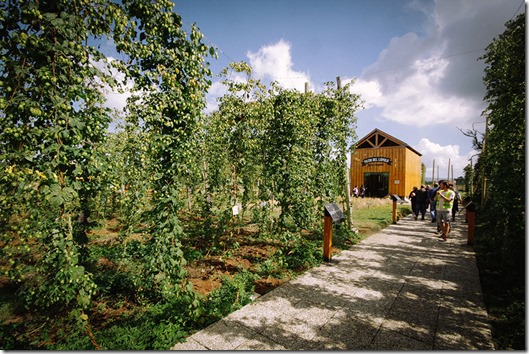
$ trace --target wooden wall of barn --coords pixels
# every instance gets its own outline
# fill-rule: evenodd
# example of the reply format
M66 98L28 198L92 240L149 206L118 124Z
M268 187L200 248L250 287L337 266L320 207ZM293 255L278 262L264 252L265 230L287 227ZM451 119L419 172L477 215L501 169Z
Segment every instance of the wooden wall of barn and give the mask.
M404 195L407 197L412 190L414 186L420 189L421 183L421 157L412 151L406 148L406 175Z
M350 174L351 190L356 185L359 187L364 184L364 173L368 172L379 173L389 172L389 185L388 183L389 194L394 194L407 197L414 186L420 187L421 177L421 157L414 152L404 146L389 147L367 148L357 149L352 153ZM372 157L385 157L391 159L391 166L384 163L367 164L362 167L362 160ZM395 180L399 181L399 184L395 184Z

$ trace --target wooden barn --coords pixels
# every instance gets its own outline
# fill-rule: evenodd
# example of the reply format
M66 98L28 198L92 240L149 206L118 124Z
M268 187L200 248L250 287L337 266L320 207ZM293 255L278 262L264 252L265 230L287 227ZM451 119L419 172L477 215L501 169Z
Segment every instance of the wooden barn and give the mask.
M378 129L374 130L357 142L355 150L351 155L350 180L351 184L351 192L356 185L359 190L363 184L366 188L366 196L377 197L384 197L390 194L394 194L404 197L408 196L414 186L420 187L421 183L421 154L404 142Z

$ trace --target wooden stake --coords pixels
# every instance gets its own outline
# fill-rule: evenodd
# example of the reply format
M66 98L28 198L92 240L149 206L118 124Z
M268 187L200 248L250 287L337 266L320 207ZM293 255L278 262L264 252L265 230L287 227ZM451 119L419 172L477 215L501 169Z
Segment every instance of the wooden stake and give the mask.
M331 260L332 252L332 217L326 215L324 218L324 253L323 255L324 261L328 262Z
M395 224L397 223L397 202L396 200L394 201L393 202L392 216L393 224Z
M351 201L349 180L350 170L346 163L345 170L345 175L347 183L345 190L346 197L345 201L346 203L346 207L347 225L350 230L353 228L352 205ZM341 90L342 86L341 83L341 79L340 77L336 77L337 87L338 90Z

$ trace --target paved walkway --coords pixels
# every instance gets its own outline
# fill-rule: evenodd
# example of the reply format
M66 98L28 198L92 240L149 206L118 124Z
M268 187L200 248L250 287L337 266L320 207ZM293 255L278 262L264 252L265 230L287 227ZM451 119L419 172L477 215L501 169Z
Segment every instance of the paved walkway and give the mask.
M428 219L415 221L410 215L331 259L331 262L312 269L295 279L275 289L221 320L187 338L187 342L177 344L172 350L493 350L490 328L483 300L473 248L467 245L466 225L457 220L448 242L442 242L434 232L436 227Z

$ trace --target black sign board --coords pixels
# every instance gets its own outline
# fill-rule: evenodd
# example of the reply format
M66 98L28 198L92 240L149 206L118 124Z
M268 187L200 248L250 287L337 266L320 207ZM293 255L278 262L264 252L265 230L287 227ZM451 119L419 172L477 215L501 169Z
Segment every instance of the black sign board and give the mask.
M395 195L391 195L391 199L394 201L399 202L401 204L406 203L406 201L402 200L398 195L394 194Z
M466 210L471 212L475 212L476 208L475 204L473 202L470 197L466 196L462 201L463 206ZM457 203L457 200L454 200L454 203Z
M324 204L325 210L325 216L329 216L332 217L333 222L341 223L342 222L346 219L344 214L336 203L331 203L327 204Z
M384 163L388 165L391 165L391 158L385 157L369 157L371 158L367 158L362 161L362 166L369 164Z

